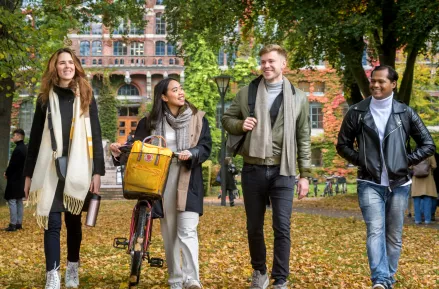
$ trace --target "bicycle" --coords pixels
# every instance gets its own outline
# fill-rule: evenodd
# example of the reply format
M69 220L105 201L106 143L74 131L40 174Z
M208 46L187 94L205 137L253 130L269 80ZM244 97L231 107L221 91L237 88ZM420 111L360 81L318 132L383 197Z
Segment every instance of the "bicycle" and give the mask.
M327 196L333 196L333 177L335 176L325 176L326 179L325 186L322 196L324 197Z
M151 267L163 267L164 260L160 258L154 258L150 256L149 248L152 242L152 231L153 225L152 210L154 203L158 200L146 196L139 199L133 209L131 220L129 238L120 237L114 238L113 247L120 249L127 249L127 253L131 256L131 263L129 281L129 288L135 289L139 282L142 262L146 260ZM124 176L125 165L121 165L122 176ZM121 151L126 153L130 149L124 149L121 147ZM178 157L179 153L173 153L173 157ZM124 181L124 177L122 177L122 182Z
M335 189L336 195L340 193L339 185L341 188L341 192L342 194L346 194L347 192L346 178L342 176L335 176L336 180L336 185Z

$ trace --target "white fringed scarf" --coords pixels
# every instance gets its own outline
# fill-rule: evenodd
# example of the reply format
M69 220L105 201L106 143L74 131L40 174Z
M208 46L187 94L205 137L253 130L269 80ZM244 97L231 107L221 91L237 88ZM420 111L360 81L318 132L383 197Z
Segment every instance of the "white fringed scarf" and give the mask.
M70 150L68 158L68 165L63 200L66 210L76 215L80 214L88 191L91 183L93 154L91 128L89 112L82 113L81 108L81 102L77 89L77 93L74 102L72 125L70 132ZM48 218L53 202L58 181L55 165L55 156L52 150L51 143L50 133L48 125L47 112L44 126L41 143L37 160L32 179L29 197L29 202L36 205L36 214L37 222L40 227L48 228ZM60 111L58 95L51 89L49 96L53 126L57 147L57 157L62 156L63 150L62 127L61 120L62 116Z

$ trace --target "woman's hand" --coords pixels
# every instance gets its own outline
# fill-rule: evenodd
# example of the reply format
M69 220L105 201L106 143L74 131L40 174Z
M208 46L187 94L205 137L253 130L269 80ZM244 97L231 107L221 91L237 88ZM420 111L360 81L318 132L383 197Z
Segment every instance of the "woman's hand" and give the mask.
M117 158L118 157L120 156L121 152L119 149L122 145L119 143L115 142L115 143L110 144L110 150L113 156Z
M29 195L29 192L31 184L31 179L30 177L26 177L25 180L24 190L25 194L25 200L27 200Z
M191 159L192 155L190 151L186 150L179 152L179 154L178 159L184 161Z
M95 194L99 194L99 192L101 184L101 176L98 174L94 174L92 178L89 190L90 192Z

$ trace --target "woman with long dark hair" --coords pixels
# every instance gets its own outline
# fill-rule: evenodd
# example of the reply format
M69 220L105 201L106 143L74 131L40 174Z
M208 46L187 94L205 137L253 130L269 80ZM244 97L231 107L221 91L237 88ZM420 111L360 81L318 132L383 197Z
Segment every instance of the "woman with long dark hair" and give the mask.
M81 217L82 208L88 191L98 194L100 187L100 178L105 172L101 134L96 102L92 94L92 89L88 81L79 60L69 48L63 48L56 51L52 56L49 61L41 82L41 91L38 97L29 142L28 152L24 172L25 178L25 193L31 204L36 204L36 216L38 225L44 228L44 248L46 260L46 289L60 289L60 245L61 213L65 212L65 222L67 230L67 265L65 277L65 288L77 288L79 284L78 268L80 247L82 238ZM65 176L59 176L57 171L56 158L67 157L68 163Z
M199 280L198 243L197 228L200 216L203 212L203 199L204 195L201 164L210 156L212 142L208 122L204 116L204 112L200 111L185 99L184 91L179 82L171 78L165 78L156 85L154 91L154 101L151 113L140 120L136 129L135 140L141 140L150 135L161 135L166 139L167 145L173 152L180 152L178 159L171 162L167 183L163 196L163 205L164 217L160 221L162 237L163 237L169 277L168 282L171 289L200 289L201 285ZM113 155L117 158L120 154L120 144L114 142L110 147Z

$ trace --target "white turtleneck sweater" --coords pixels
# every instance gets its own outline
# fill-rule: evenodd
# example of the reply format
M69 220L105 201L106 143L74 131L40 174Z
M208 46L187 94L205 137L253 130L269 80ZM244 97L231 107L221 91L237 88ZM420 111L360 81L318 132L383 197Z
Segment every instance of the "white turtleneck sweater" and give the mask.
M268 93L268 97L266 102L268 110L270 110L272 105L277 97L282 91L283 87L283 80L280 81L275 83L269 83L265 82L267 91Z
M369 107L379 134L380 144L381 156L383 156L383 152L382 150L385 130L388 121L392 110L393 97L393 93L386 98L382 99L376 99L373 97L371 98L370 107ZM380 185L385 186L389 186L389 180L386 165L383 158L381 161L383 169L381 175L381 181ZM402 186L411 184L411 181L409 181Z

